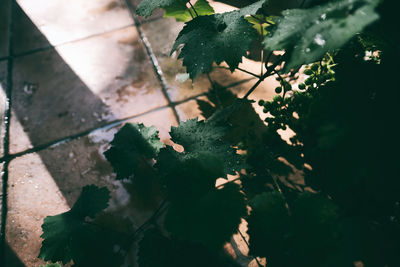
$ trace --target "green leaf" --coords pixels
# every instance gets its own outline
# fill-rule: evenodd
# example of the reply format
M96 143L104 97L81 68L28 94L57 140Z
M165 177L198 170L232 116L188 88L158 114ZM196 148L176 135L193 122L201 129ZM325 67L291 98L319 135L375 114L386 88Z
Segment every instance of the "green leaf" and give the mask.
M157 229L151 228L146 230L142 239L139 243L138 260L138 267L185 267L189 265L192 267L205 267L203 266L212 267L240 267L236 264L233 264L233 260L231 260L227 257L221 257L221 253L215 252L201 245L188 242L165 236Z
M87 261L91 254L101 252L98 247L106 244L99 231L92 225L86 223L85 218L90 217L92 218L106 207L109 199L109 192L106 187L100 188L93 185L89 185L84 187L80 196L71 210L61 214L53 216L47 216L42 225L43 233L41 236L44 240L38 257L44 260L55 262L59 261L66 265L72 258L76 264ZM99 251L95 251L97 248Z
M170 240L161 234L159 230L152 228L145 231L144 236L139 243L138 259L138 263L139 267L161 267L174 266L174 261L173 257L175 256L172 245Z
M147 17L151 15L155 8L164 8L169 7L173 5L177 6L178 5L182 6L186 4L190 0L142 0L138 6L136 11L138 15Z
M94 218L96 214L105 209L108 205L109 197L110 199L109 190L105 187L99 188L93 185L88 185L83 188L80 196L73 206L70 211L75 217L79 219L83 219L87 216L91 218Z
M301 67L301 65L314 62L322 58L326 52L333 51L341 47L356 34L362 31L365 27L380 18L374 9L380 1L378 0L341 0L339 1L332 1L326 4L307 9L291 9L282 12L283 17L276 22L277 26L275 31L264 39L264 48L270 50L286 50L288 55L284 70L286 72L293 68Z
M280 255L280 251L284 249L287 235L291 230L291 223L287 208L286 208L284 199L282 197L278 192L269 192L267 193L263 193L253 198L250 204L252 210L250 215L247 220L248 222L248 233L250 237L250 254L259 256L260 255L267 256L276 254L277 256Z
M219 14L198 17L188 22L179 34L172 48L171 53L177 50L180 45L184 45L180 52L178 58L183 58L183 64L186 68L192 80L200 74L209 72L212 68L213 61L219 64L225 61L229 65L231 72L236 68L249 49L253 39L257 37L257 33L250 23L245 20L244 16L256 13L264 4L265 0L261 0L247 7L235 11Z
M115 136L111 144L111 148L104 153L105 156L113 167L117 175L117 179L122 179L137 175L147 176L152 171L148 161L156 156L161 148L163 147L163 143L159 141L158 132L154 126L146 127L142 124L126 124Z
M209 4L206 0L198 0L194 5L194 10L191 6L191 8L187 8L186 3L178 2L170 6L164 8L165 12L164 17L172 17L176 19L178 21L184 22L188 21L192 19L192 16L195 17L197 12L197 16L201 16L214 14L214 10Z
M184 152L180 153L165 149L163 153L173 154L174 153L183 161L191 159L196 159L207 162L209 167L215 175L224 176L227 174L233 174L245 167L242 156L236 153L236 150L229 145L223 138L227 132L227 128L219 126L203 121L198 121L198 119L193 119L182 123L177 127L172 127L170 133L172 141L183 146L184 148ZM157 160L157 165L161 166L160 160ZM169 167L165 168L161 167L161 169L165 170ZM168 162L165 157L165 163Z
M305 192L298 197L293 204L293 208L292 211L294 216L301 227L307 227L309 231L319 231L317 230L325 231L322 229L318 229L319 227L326 228L324 227L331 224L335 224L338 217L338 210L336 205L331 200L324 196L315 193Z
M222 247L225 242L229 241L230 237L236 232L240 223L242 217L246 216L247 212L246 205L243 194L239 190L239 186L233 183L229 183L221 189L214 189L196 201L189 201L177 203L172 203L169 208L165 220L165 228L180 239L187 240L194 242L200 243L208 247L217 249Z
M252 210L248 220L248 233L250 237L250 254L257 256L267 257L268 261L271 266L292 266L296 265L303 266L321 266L326 259L328 253L336 243L338 220L337 207L331 200L320 194L305 192L299 195L287 205L285 200L282 195L277 192L272 192L268 193L263 193L255 197L250 203ZM314 256L311 259L308 254L312 252Z
M267 34L268 34L268 29L271 25L275 24L273 20L274 18L273 16L269 17L262 14L259 14L255 15L246 17L246 20L252 24L254 29L256 29L259 35L264 36Z
M168 197L171 202L181 202L200 198L215 187L215 182L218 177L223 176L222 166L221 161L209 154L198 154L191 158L181 154L169 147L161 151L158 159L157 166L161 174L161 182L166 188L168 193Z

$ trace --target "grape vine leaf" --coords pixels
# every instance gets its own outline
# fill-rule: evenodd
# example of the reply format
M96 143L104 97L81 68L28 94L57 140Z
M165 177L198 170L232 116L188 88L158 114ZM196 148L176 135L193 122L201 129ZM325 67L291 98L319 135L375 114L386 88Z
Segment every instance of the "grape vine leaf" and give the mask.
M196 118L182 123L177 127L171 127L170 137L172 141L183 146L185 151L176 155L184 160L196 158L202 160L211 159L213 160L207 160L209 167L214 167L216 175L222 168L221 176L228 174L234 174L247 166L243 162L243 156L236 153L236 149L232 148L223 138L227 132L227 128L215 125L206 121L200 121Z
M221 248L224 243L228 241L232 235L236 232L241 221L241 218L247 215L246 203L244 199L244 195L239 191L239 186L233 183L228 183L223 188L210 190L207 194L197 200L177 203L172 203L169 207L165 220L165 228L180 239L202 244L208 247L216 249Z
M186 3L182 2L177 2L170 6L168 6L164 8L165 12L164 17L172 17L176 19L178 21L185 22L191 20L196 14L199 16L209 15L214 14L214 10L210 5L207 0L199 0L194 4L194 8L187 8Z
M169 199L171 203L186 201L199 198L214 188L216 179L224 175L221 162L210 154L199 154L195 157L191 158L186 158L169 147L161 152L158 159L160 163L158 166L161 174L161 182L167 190Z
M151 228L146 230L143 237L139 243L138 258L138 263L139 267L151 267L156 266L161 267L174 266L174 258L175 254L173 253L174 248L169 239L163 235L158 229Z
M221 253L217 253L201 245L183 241L171 237L167 237L162 234L160 230L154 228L150 228L144 232L144 236L139 243L138 260L138 267L187 267L189 262L191 267L202 267L206 266L211 267L239 267L239 265L234 263L233 260L227 257L221 257Z
M153 126L147 127L142 124L136 124L130 123L121 128L115 136L111 144L111 148L103 153L113 167L117 175L117 179L122 179L137 175L145 176L147 174L151 171L148 161L156 156L159 151L163 146L163 144L159 139L157 129Z
M254 14L262 7L266 0L261 0L239 10L218 14L197 17L187 23L179 34L171 50L171 54L178 49L179 45L183 45L178 57L183 59L183 64L186 68L192 80L200 74L209 72L212 68L213 61L219 64L225 61L228 64L231 71L238 67L239 63L242 61L242 57L246 55L254 38L257 38L257 31L253 28L252 24L245 20L244 16Z
M275 24L273 16L268 17L262 14L259 14L247 17L246 16L246 20L252 24L253 26L257 31L259 35L264 36L268 33L268 27L269 27L274 24Z
M289 232L291 227L289 214L285 205L285 202L281 195L277 192L265 192L255 197L249 202L252 209L251 213L247 220L248 224L248 233L250 237L250 252L252 255L263 256L269 256L269 254L265 255L266 251L271 254L275 254L278 256L280 251L284 249L286 236Z
M189 0L142 0L138 6L136 11L138 15L147 17L151 15L153 11L157 8L164 8L169 7L173 5L178 6L185 6L188 1L189 3Z
M99 253L99 246L104 245L102 233L96 230L93 226L86 223L85 217L93 218L98 213L107 207L109 198L109 190L105 187L99 188L93 185L83 187L81 194L71 210L61 214L53 216L47 216L42 225L43 233L41 236L44 240L38 257L44 260L55 262L59 261L65 264L73 259L76 264L90 260L94 259L86 259L95 253Z
M304 266L321 266L327 256L329 249L335 246L336 242L338 219L337 207L331 200L322 195L309 192L305 192L297 196L293 201L289 203L277 192L263 193L253 198L250 204L252 211L248 219L248 233L250 237L250 254L267 258L271 266L291 266L295 265ZM316 256L311 259L308 254L311 250Z
M271 34L266 36L264 40L264 48L270 50L286 50L288 58L283 71L286 72L301 65L314 62L323 57L326 52L333 51L339 48L368 25L377 20L379 16L375 11L376 6L379 4L380 0L340 0L338 1L332 1L326 4L307 9L290 9L282 12L283 17L276 20L276 28Z

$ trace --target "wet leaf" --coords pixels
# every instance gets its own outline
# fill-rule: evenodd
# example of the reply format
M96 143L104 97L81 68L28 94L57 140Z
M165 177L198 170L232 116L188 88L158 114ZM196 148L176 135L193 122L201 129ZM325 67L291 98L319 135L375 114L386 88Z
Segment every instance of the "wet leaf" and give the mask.
M104 155L114 168L117 175L117 179L122 179L137 175L142 176L150 175L152 171L149 161L157 155L159 151L163 146L163 144L159 139L157 129L153 126L147 127L142 124L126 124L115 136L111 144L111 148L106 151Z
M72 260L78 265L90 262L94 263L98 266L115 266L119 262L115 260L116 256L113 252L113 236L92 224L88 223L87 217L92 218L98 213L107 207L109 197L109 191L106 187L100 188L93 185L89 185L84 187L80 196L72 208L68 211L58 215L46 217L42 226L43 232L41 236L44 240L38 257L44 260L55 262L59 261L65 264ZM109 263L114 262L114 264Z
M186 67L191 79L193 79L202 73L206 73L210 71L214 62L219 64L225 61L229 66L231 71L236 68L249 49L253 39L257 37L257 32L248 21L244 18L246 15L255 14L262 6L266 0L262 0L239 10L218 14L197 17L187 23L179 34L173 46L171 53L177 50L180 45L183 45L178 58L183 58L183 65Z
M288 57L284 70L286 72L301 65L314 62L322 58L326 52L333 51L341 47L356 34L360 32L368 25L380 18L374 9L380 1L378 0L342 0L340 1L333 1L326 4L307 9L291 9L282 12L283 17L276 21L276 28L272 34L266 36L264 40L264 48L270 50L286 50Z
M178 21L185 22L190 20L194 17L214 14L214 10L209 4L206 0L198 0L194 5L194 10L191 6L191 8L186 7L186 3L178 2L170 6L164 8L165 12L164 17L172 17L176 19Z
M173 6L182 6L186 4L190 0L142 0L138 6L137 11L136 9L137 14L143 16L147 17L151 15L153 11L157 8L163 8Z
M232 235L236 232L240 223L242 217L246 216L247 212L244 196L239 190L239 186L231 183L225 186L221 189L214 189L197 200L177 203L173 203L169 208L165 221L165 225L166 229L176 236L181 239L203 244L207 247L216 249L221 248L224 243L228 241Z
M224 177L228 174L233 174L245 167L242 156L236 153L236 149L232 148L223 138L227 132L227 128L215 125L211 123L203 121L198 121L198 119L193 119L182 123L177 127L172 127L170 133L172 141L184 147L184 152L179 153L171 149L165 148L160 151L156 166L162 173L167 173L177 165L171 164L174 160L180 161L183 165L187 161L198 161L200 165L207 166L209 173L213 174L215 178Z

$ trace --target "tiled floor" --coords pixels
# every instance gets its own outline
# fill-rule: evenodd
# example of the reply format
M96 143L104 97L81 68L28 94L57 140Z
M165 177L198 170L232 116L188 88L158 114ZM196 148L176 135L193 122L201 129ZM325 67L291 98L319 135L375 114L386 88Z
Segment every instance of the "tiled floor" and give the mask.
M195 99L202 98L211 85L206 76L201 76L194 82L186 79L185 70L175 56L169 56L171 46L183 24L164 18L159 10L146 20L135 16L134 10L140 0L36 0L0 0L0 165L2 176L0 183L1 237L0 266L39 266L44 263L37 258L41 243L41 225L44 217L66 211L73 204L84 185L89 184L105 185L113 189L112 207L118 216L129 216L136 227L152 214L154 203L148 203L140 208L132 208L135 199L126 200L121 192L129 190L123 183L114 181L114 174L102 154L113 135L124 122L133 121L156 126L160 131L161 138L167 142L169 128L180 121L200 115ZM222 68L211 73L211 77L223 85L232 86L232 91L241 96L254 82L249 75L242 73L230 73ZM265 81L255 93L252 99L271 98L276 81L270 79ZM259 70L259 63L244 60L246 69ZM220 3L215 3L217 11L225 7Z

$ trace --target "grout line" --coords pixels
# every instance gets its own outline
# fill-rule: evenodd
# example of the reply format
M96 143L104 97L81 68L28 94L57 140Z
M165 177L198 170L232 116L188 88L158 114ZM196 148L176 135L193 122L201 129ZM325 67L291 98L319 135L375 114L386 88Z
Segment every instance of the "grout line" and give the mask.
M9 26L8 53L7 76L6 99L6 107L4 121L5 129L5 133L3 143L4 156L7 157L9 153L9 144L10 122L11 110L12 106L11 97L13 82L12 78L13 76L13 45L12 47L13 39L13 12L15 0L9 0L10 5L9 12ZM5 160L4 165L2 181L2 200L1 215L0 244L0 263L3 267L6 264L4 256L5 252L5 229L6 225L7 205L7 197L8 175L8 169L9 161Z
M127 25L107 31L90 35L85 37L80 38L69 41L55 45L51 45L35 49L30 50L14 55L14 58L22 57L25 56L30 55L35 53L53 49L60 46L81 41L95 37L100 36L104 34L112 33L116 31L128 28L136 25L137 24L133 23ZM139 22L139 25L142 25L153 22L154 22L164 18L162 17L154 17L156 18L151 18L141 22ZM2 61L9 60L11 56L3 56L5 57L0 57L0 62Z
M13 59L26 56L40 52L41 52L54 49L65 45L71 44L89 39L95 37L111 33L128 28L136 25L134 24L130 24L121 27L99 33L94 34L80 38L68 41L55 45L51 45L51 44L47 46L34 49L13 55ZM10 55L6 57L0 58L0 61L10 59Z
M203 92L205 93L202 93L186 98L182 100L176 101L171 103L171 106L176 106L196 99L203 96L207 96L207 92ZM248 78L250 79L246 79L235 82L228 85L224 86L225 88L229 88L240 85L247 82L256 79L254 78Z
M166 82L162 71L157 59L152 50L149 42L145 35L143 33L140 27L140 23L136 17L132 4L129 0L125 0L126 5L127 5L130 12L131 16L135 23L140 39L141 39L152 64L155 72L161 85L164 96L167 100L168 104L173 110L174 115L178 123L180 122L180 119L178 114L174 107L173 103L170 98L168 94L167 89L168 87Z
M105 130L122 124L133 119L153 113L168 108L173 108L170 106L176 106L190 101L206 95L206 93L203 93L187 98L183 100L174 102L169 105L164 106L156 108L134 115L112 121L100 126L91 128L82 132L69 136L65 137L43 144L34 147L29 149L23 150L23 151L11 154L8 154L0 158L0 163L8 162L18 157L23 156L27 154L39 152L43 150L56 145L62 143L68 142L79 138L85 136L98 130Z
M188 102L192 100L194 100L202 96L206 96L207 92L203 92L205 93L198 94L187 98L183 100L181 100L171 103L171 105L175 107L175 106Z
M171 108L167 105L149 110L148 111L131 116L120 119L114 120L103 125L96 127L91 128L82 132L66 137L61 138L44 144L42 144L26 150L12 154L8 154L0 158L0 162L4 161L8 162L18 157L23 156L27 154L38 152L53 146L74 140L99 130L103 130L117 126L122 124L130 120L159 111L164 109Z

